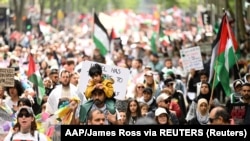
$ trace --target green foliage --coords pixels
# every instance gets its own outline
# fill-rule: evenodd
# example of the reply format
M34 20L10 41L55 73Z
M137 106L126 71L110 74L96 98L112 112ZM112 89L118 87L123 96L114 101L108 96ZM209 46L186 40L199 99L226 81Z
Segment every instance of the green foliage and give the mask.
M112 8L115 9L129 9L136 10L140 2L140 0L110 0L111 4L112 4Z
M108 0L90 0L92 1L88 0L83 0L87 2L85 4L87 5L82 5L84 9L85 8L88 10L83 12L91 12L93 10L97 11L97 12L106 10L108 2Z
M153 0L154 3L161 5L161 9L164 10L162 9L167 9L172 7L175 6L179 7L183 9L189 9L189 8L198 4L199 0Z
M235 2L237 1L233 0L228 0L229 5L233 12L235 13Z
M9 0L0 0L0 4L5 4L3 5L8 4Z
M74 6L73 9L75 11L81 12L88 13L92 12L94 10L97 12L110 10L117 9L129 9L136 10L140 2L140 0L74 0L70 1L72 2ZM45 0L45 8L50 8L50 1ZM54 0L54 4L57 5L62 0Z

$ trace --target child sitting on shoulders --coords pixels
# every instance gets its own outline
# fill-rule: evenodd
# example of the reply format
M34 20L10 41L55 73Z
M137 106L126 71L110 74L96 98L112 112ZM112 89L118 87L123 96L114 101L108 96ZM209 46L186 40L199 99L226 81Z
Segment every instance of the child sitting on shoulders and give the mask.
M114 94L114 87L113 89L114 80L111 78L105 78L102 71L102 67L98 64L94 64L94 65L90 67L89 71L89 75L91 78L88 83L85 91L85 95L88 100L91 96L91 92L96 88L103 89L108 99L109 98L113 98Z

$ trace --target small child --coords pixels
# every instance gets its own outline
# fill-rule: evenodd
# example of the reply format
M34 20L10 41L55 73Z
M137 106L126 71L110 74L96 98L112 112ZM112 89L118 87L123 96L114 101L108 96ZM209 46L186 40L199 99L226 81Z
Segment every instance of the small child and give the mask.
M118 124L124 125L128 124L125 122L127 121L126 116L126 111L122 110L119 111L120 119L119 121L121 122Z
M96 88L103 89L107 98L112 98L114 95L114 89L113 87L114 81L111 77L110 79L104 77L102 71L102 67L98 64L94 64L96 65L91 66L89 70L89 75L91 78L88 83L87 87L85 91L85 95L87 99L91 98L91 92Z
M147 116L147 114L149 111L149 106L145 103L140 103L141 115L143 116Z

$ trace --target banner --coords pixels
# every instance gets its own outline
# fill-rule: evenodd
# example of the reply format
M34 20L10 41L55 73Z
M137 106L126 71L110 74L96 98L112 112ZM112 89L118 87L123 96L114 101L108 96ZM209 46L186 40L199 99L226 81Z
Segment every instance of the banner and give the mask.
M15 72L14 68L0 68L0 85L6 87L13 87L14 85L14 80Z
M198 70L202 70L204 68L203 64L202 59L200 48L199 46L195 46L197 47L184 48L180 50L181 60L182 58L183 67L186 71L190 71L192 69Z
M112 66L100 63L98 63L98 64L102 66L102 71L104 76L105 75L107 77L111 77L115 82L114 81L114 86L115 98L119 100L125 100L125 98L127 90L128 79L130 75L130 71L126 68L124 68L116 66ZM97 63L97 62L89 61L84 61L81 70L79 83L78 90L79 92L84 93L88 83L90 77L88 74L88 72L91 66Z

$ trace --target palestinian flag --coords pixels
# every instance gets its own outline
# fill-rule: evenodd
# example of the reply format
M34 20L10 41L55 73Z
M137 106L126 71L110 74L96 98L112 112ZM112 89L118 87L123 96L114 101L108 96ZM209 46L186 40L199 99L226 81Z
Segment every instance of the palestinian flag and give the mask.
M235 38L228 21L227 15L225 14L222 19L219 31L218 32L217 36L213 44L212 45L212 53L210 65L210 76L209 81L213 88L215 88L218 84L220 82L227 96L231 95L230 83L230 79L229 70L237 63L237 59L239 56L239 48Z
M100 51L101 54L105 56L109 51L110 41L109 36L107 31L103 25L100 21L96 13L94 13L94 32L93 39L96 46Z
M29 81L33 83L33 87L36 91L36 99L38 104L41 105L42 99L45 94L45 90L42 79L40 75L39 69L38 71L36 68L35 62L31 53L29 56L29 63L27 76L28 76Z

